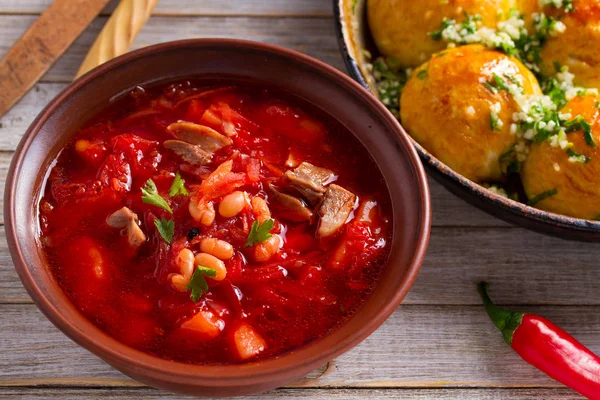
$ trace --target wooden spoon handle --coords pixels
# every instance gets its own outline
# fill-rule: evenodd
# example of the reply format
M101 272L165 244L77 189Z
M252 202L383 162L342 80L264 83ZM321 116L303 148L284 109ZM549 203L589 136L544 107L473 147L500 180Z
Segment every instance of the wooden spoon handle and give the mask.
M121 0L121 1L103 28L86 57L76 75L76 78L82 75L97 66L111 59L127 52L135 38L150 16L152 11L159 0Z

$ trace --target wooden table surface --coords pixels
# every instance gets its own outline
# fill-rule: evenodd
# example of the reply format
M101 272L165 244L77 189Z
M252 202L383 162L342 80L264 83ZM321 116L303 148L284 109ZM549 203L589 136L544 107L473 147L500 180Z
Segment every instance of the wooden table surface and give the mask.
M476 292L476 283L484 279L492 283L491 295L501 304L542 314L562 326L594 351L600 354L600 269L598 265L600 245L571 242L548 237L506 224L471 207L432 181L433 225L429 251L416 283L404 302L386 323L359 346L315 371L300 381L269 393L250 397L270 399L310 397L318 399L398 398L407 399L521 399L525 398L572 399L580 397L522 361L504 342L486 315ZM0 234L0 398L29 399L135 398L176 399L180 397L146 387L121 374L68 339L43 317L26 293L13 269L2 230ZM144 27L135 43L136 48L169 40L203 37L233 37L267 42L302 51L345 71L335 38L330 0L161 0L148 24ZM115 5L111 4L24 99L0 120L0 179L3 186L11 156L26 128L42 108L71 80L89 47ZM8 49L51 0L0 0L0 57Z

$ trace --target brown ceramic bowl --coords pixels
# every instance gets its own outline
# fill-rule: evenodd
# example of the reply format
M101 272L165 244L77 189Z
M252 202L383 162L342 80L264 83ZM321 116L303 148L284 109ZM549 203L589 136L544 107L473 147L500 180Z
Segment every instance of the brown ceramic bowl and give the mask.
M510 223L540 232L565 239L600 242L600 222L575 218L541 210L496 194L456 172L440 161L415 141L412 141L429 174L452 193L486 212ZM376 94L374 78L368 67L369 63L365 56L366 49L374 58L378 56L378 52L373 42L368 25L366 13L366 6L367 0L333 0L335 14L336 32L341 52L350 75L365 88Z
M6 186L5 201L6 234L16 270L29 294L46 317L73 340L132 378L152 386L180 393L213 396L241 395L272 389L298 379L361 342L392 314L413 284L427 248L430 226L430 204L428 187L424 171L410 140L394 118L368 91L335 69L302 54L269 45L236 40L201 39L165 43L133 52L102 65L71 84L48 105L26 132L14 156ZM52 278L38 240L37 208L48 169L62 147L73 133L89 118L109 104L111 100L137 86L194 77L206 79L210 77L250 81L280 88L319 107L344 124L360 140L380 167L393 201L393 235L390 255L380 283L370 297L351 319L318 341L272 359L237 365L209 366L185 364L161 359L126 346L101 331L76 310Z

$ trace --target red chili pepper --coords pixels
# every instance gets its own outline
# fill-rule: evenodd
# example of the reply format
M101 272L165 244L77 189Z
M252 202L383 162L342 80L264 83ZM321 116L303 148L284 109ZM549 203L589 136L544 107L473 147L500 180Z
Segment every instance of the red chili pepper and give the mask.
M480 283L478 289L490 318L503 335L505 340L523 359L554 379L562 383L590 399L600 399L600 358L566 332L546 319L536 315L519 312L512 312L501 309L494 305L487 293L488 283Z

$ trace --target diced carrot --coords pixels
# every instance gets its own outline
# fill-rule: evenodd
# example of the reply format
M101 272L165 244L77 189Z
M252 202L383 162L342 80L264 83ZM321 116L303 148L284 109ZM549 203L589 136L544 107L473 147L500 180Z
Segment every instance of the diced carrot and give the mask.
M205 111L200 121L201 122L212 126L215 127L215 126L219 127L222 123L222 121L215 111L214 106L211 106L210 108Z
M212 339L218 336L224 328L224 321L208 310L202 310L189 319L182 323L180 327L182 329L190 330L205 335L208 339Z
M232 160L224 162L217 167L201 184L199 190L202 194L209 192L212 187L214 186L225 176L231 172L233 164Z
M200 186L198 192L199 196L208 201L232 192L237 188L245 184L247 180L247 175L244 173L231 173L233 163L232 159L223 163L204 180Z
M256 356L266 349L266 342L248 323L241 323L235 331L233 335L234 345L235 343L234 349L237 353L236 355L242 360L246 360Z

